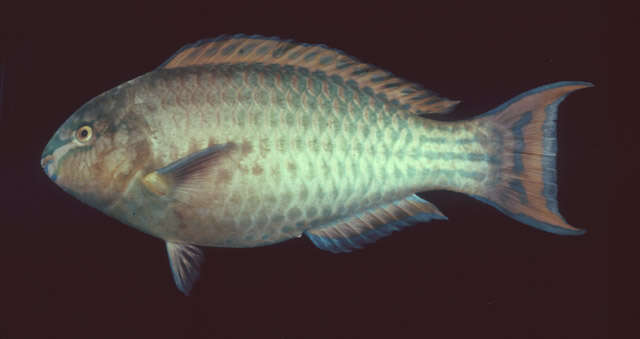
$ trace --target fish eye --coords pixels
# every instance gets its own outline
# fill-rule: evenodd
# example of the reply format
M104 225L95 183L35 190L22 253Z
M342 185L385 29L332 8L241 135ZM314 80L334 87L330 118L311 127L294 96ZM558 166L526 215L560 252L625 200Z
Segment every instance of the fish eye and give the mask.
M91 140L92 136L92 129L90 126L86 125L81 127L76 131L76 138L79 142L84 143L85 143Z

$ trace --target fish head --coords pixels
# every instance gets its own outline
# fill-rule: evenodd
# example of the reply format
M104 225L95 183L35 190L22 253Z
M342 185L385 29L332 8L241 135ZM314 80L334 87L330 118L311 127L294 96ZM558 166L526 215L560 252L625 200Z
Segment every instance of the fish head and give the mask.
M66 192L87 204L104 212L113 204L122 197L131 181L149 157L149 146L143 132L145 130L142 116L126 104L127 99L120 95L113 95L108 92L89 101L70 116L57 130L44 149L41 159L41 166L48 177Z

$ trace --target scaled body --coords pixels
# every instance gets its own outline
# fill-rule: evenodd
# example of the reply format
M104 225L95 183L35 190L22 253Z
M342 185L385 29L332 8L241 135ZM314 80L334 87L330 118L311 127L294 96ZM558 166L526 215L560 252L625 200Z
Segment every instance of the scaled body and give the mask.
M79 109L56 133L43 153L43 168L56 183L76 197L131 226L167 241L177 284L186 293L191 286L197 265L180 267L181 256L193 257L198 249L190 245L237 247L261 246L307 234L318 247L336 252L357 248L414 222L445 218L433 205L413 193L441 188L466 193L491 204L524 223L560 234L580 233L559 216L555 194L555 116L557 105L568 92L590 85L585 83L558 83L533 90L476 119L456 122L442 122L425 118L416 113L442 114L450 110L456 103L325 47L258 38L233 37L186 46L160 68L96 97Z
M124 199L110 209L111 214L165 240L184 241L200 245L242 247L262 245L291 238L309 229L372 207L407 197L415 192L436 188L467 189L470 193L481 189L488 177L491 156L489 131L483 130L474 122L446 123L429 120L401 111L356 89L315 76L276 67L197 66L184 69L159 70L140 77L117 93L126 96L133 106L129 114L139 114L149 141L150 157L142 175L212 146L231 144L233 148L215 166L196 194L185 192L175 199L161 199L164 212L150 226L148 221L153 212L139 213L143 206L132 203L145 193L134 190L124 193ZM127 216L138 210L136 219Z

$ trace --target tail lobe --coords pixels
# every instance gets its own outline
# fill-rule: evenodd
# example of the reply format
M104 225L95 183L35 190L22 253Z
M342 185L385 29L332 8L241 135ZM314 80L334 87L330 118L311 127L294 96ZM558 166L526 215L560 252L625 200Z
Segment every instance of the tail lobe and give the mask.
M563 219L558 210L555 160L557 148L556 137L556 122L558 106L568 94L576 90L592 86L592 84L584 82L558 82L533 89L514 98L477 118L491 125L502 138L501 146L502 162L496 169L496 184L481 196L475 195L473 197L493 206L509 216L528 225L553 233L565 235L580 235L586 232L570 225Z

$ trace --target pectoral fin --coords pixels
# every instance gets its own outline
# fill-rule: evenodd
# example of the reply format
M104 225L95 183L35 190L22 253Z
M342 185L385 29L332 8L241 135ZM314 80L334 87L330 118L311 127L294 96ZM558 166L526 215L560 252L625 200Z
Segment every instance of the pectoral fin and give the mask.
M227 144L215 145L178 160L164 167L150 173L145 176L142 181L145 187L151 192L160 196L166 196L177 190L189 191L204 186L203 184L211 173L216 164L221 158L222 155L226 154L234 148L232 142Z
M203 252L195 245L166 242L167 249L170 265L175 283L179 290L186 295L189 295L191 289L199 277L199 272L200 266L204 259Z

